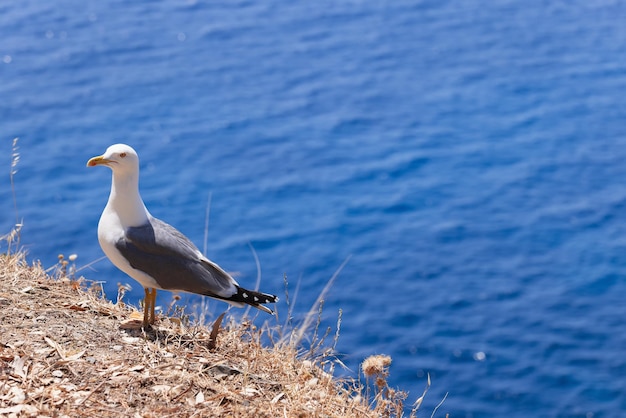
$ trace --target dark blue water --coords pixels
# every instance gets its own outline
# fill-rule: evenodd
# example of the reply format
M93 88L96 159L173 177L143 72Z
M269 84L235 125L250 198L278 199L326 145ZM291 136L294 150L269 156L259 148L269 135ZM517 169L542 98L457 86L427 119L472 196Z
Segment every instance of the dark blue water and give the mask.
M142 157L141 190L151 212L178 227L202 248L207 201L211 195L208 255L252 287L258 271L249 244L257 251L262 271L262 290L282 294L284 272L293 291L300 280L295 312L301 318L341 263L352 255L325 301L324 325L334 325L340 307L344 315L338 348L353 371L367 354L386 353L393 357L391 384L411 391L410 402L420 396L429 373L433 384L419 416L427 416L448 391L449 395L436 416L471 417L626 417L626 5L620 2L481 1L287 1L43 2L31 0L0 3L0 133L6 178L0 182L0 228L7 233L16 221L9 181L11 141L19 136L20 160L15 178L19 216L25 223L21 239L32 259L52 267L58 253L77 253L79 266L102 257L96 238L96 224L108 196L110 173L105 169L86 169L85 162L114 142L131 143ZM106 291L113 298L118 281L134 284L129 300L135 302L142 296L141 288L103 260L83 272L91 280L107 280ZM226 305L212 301L209 308L218 314ZM285 319L285 302L277 307Z

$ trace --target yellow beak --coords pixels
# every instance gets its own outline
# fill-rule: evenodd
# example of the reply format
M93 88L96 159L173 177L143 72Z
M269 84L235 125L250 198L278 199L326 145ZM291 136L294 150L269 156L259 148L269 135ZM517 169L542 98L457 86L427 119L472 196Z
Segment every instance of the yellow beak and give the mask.
M87 167L91 167L99 165L107 165L112 161L107 159L102 156L97 156L88 160L87 165Z

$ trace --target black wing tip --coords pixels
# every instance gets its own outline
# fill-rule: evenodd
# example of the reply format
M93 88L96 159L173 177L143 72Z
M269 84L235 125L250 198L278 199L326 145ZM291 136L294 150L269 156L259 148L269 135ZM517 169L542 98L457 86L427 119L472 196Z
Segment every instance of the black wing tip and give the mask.
M252 303L257 304L276 303L278 300L278 296L269 294L248 290L237 286L237 293L230 298L236 301L252 304Z
M247 304L259 309L272 315L274 311L265 306L262 306L265 304L278 302L279 298L275 295L263 293L242 288L237 285L237 293L226 299L234 302L238 302Z
M237 293L234 294L228 297L221 296L211 293L204 293L204 295L221 300L232 303L241 307L241 304L246 304L270 314L274 314L273 310L265 306L266 303L275 303L279 301L279 298L275 295L268 294L249 290L237 286Z

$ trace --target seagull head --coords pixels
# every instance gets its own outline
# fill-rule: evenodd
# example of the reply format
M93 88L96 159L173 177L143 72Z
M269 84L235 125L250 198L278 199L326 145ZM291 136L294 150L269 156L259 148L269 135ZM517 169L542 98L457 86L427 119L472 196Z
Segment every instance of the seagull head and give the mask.
M131 147L125 144L116 144L107 148L104 154L91 158L87 163L88 168L101 165L109 167L116 174L130 174L137 173L139 168L139 160L136 151Z

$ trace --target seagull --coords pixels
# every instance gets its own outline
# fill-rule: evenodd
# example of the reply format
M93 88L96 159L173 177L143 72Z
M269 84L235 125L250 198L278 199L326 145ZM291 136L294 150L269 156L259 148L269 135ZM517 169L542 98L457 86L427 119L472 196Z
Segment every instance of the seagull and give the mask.
M221 300L238 307L242 307L247 304L273 315L272 310L262 304L278 302L277 296L242 288L226 271L203 255L189 239L172 226L152 216L145 206L139 192L139 159L135 149L125 144L116 144L107 148L104 154L91 158L87 163L87 167L106 166L112 170L112 184L109 199L98 223L98 241L104 253L116 267L140 283L143 287L145 292L143 326L153 325L155 321L154 313L157 289L194 293Z

